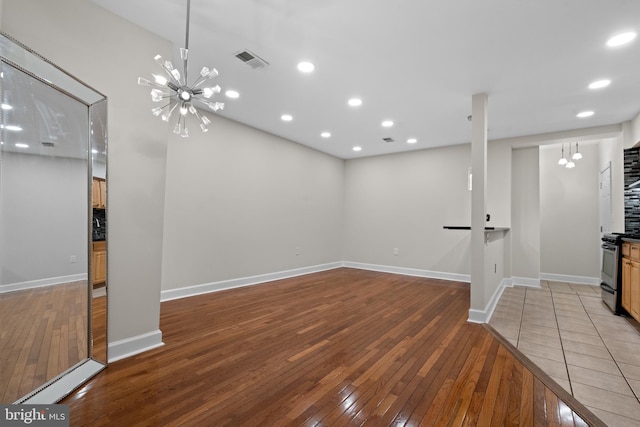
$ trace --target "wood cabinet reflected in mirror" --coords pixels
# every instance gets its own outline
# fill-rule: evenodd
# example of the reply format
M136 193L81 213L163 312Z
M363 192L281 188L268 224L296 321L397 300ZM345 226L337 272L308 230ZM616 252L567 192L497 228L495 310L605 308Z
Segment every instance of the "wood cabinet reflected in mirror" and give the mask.
M106 98L4 34L0 34L0 94L2 98L0 146L0 403L55 403L104 367L107 359L106 316L106 227L106 204L99 208L105 219L99 227L94 221L92 188L94 172L100 177L99 191L106 193ZM103 249L98 252L92 250L95 242ZM96 277L91 270L94 266L100 268ZM98 253L99 260L92 259Z

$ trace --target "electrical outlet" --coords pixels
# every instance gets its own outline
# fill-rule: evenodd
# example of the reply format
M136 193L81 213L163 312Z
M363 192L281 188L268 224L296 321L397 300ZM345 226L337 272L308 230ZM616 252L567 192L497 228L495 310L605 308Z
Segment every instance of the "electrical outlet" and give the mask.
M393 254L396 256L399 255L399 248L394 248L393 250Z
M75 255L71 255L69 258L69 262L72 263L76 263L77 261L76 262L76 257Z
M295 252L296 256L300 255L300 247L296 247L295 250Z

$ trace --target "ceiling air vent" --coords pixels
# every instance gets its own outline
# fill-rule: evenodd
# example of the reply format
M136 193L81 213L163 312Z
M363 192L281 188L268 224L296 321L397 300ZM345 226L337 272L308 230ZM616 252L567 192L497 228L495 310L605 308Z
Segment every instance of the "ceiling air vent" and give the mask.
M247 50L244 50L234 55L243 62L247 64L253 69L262 69L268 66L269 63L255 54Z
M389 137L385 137L384 139L383 137L383 141L387 142L388 143L394 142L393 138Z

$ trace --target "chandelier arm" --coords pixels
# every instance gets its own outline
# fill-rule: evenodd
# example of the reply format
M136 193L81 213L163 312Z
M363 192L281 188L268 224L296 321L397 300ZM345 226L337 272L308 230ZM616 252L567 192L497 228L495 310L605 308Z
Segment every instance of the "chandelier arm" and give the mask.
M200 85L206 81L206 78L202 76L200 76L194 83L192 86L193 88L197 88Z

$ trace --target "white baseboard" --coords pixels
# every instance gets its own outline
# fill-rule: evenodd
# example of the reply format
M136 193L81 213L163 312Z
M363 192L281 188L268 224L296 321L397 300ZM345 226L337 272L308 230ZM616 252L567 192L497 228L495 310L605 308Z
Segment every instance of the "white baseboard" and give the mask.
M333 262L319 265L253 276L203 284L175 289L165 290L161 292L161 302L219 291L229 289L247 286L288 278L339 268L343 266L343 262Z
M29 289L56 285L78 281L87 280L88 276L85 272L80 274L71 275L41 279L10 284L0 285L0 294L2 293L11 292Z
M537 288L541 288L540 279L541 278L533 278L521 277L513 276L511 279L513 285L524 286L532 287Z
M165 345L162 341L162 333L159 329L154 331L118 341L110 342L108 345L108 361L109 363L129 357Z
M495 291L485 309L486 317L486 323L488 323L491 318L500 299L506 287L513 287L512 278L503 278L500 284Z
M342 263L344 267L375 271L412 276L439 279L453 281L470 283L470 275L432 271L427 270L399 267L380 265L355 262L346 261Z
M470 309L469 311L469 315L468 322L473 323L487 323L487 316L485 311L479 310Z
M87 359L76 367L62 375L57 379L52 382L47 384L27 399L21 402L23 404L53 404L61 400L98 373L107 366L92 359Z
M547 273L540 273L540 279L553 281L573 283L580 284L585 284L595 286L599 286L601 282L601 279L596 277L576 276L570 275L566 275Z

